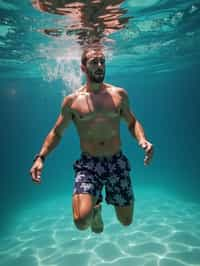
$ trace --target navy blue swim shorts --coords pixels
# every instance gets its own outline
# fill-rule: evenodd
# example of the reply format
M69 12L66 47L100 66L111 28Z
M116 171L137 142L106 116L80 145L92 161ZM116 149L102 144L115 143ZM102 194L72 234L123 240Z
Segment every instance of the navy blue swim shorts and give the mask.
M120 150L119 152L110 157L97 157L89 155L88 153L82 152L80 159L74 162L73 166L75 173L75 181L74 185L73 194L88 193L98 198L98 202L103 201L102 190L105 184L106 199L107 204L111 204L117 206L127 206L131 204L135 199L132 187L130 173L131 169L130 164L126 156Z

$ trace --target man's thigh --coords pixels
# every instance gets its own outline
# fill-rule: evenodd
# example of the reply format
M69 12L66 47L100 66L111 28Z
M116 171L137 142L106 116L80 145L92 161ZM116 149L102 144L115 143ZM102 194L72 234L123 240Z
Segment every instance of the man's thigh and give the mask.
M118 219L123 225L127 225L131 224L133 220L134 210L134 201L133 199L130 203L130 205L126 206L114 206L115 208L116 215Z
M93 207L94 207L98 199L98 198L88 193L82 193L78 194L74 194L72 198L72 204L73 214L74 220L82 219L86 219L91 215Z

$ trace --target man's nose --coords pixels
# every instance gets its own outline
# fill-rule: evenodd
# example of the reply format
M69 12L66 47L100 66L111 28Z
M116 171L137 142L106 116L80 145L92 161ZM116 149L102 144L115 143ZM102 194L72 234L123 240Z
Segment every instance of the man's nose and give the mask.
M103 65L101 61L98 61L98 67L104 68L103 67Z

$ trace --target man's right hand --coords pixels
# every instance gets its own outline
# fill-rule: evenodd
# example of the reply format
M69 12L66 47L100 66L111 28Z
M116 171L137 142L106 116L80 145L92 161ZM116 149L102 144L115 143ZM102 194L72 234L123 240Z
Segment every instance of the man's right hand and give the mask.
M40 182L41 184L41 174L43 167L43 163L41 159L39 157L35 162L30 170L30 174L32 177L32 181L39 184Z

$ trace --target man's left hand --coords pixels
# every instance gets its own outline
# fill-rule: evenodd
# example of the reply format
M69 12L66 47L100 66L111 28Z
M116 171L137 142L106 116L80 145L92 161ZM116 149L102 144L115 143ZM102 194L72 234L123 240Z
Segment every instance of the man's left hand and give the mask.
M139 142L139 146L141 146L145 151L144 165L150 164L149 163L152 158L153 154L153 144L146 140L143 140Z

